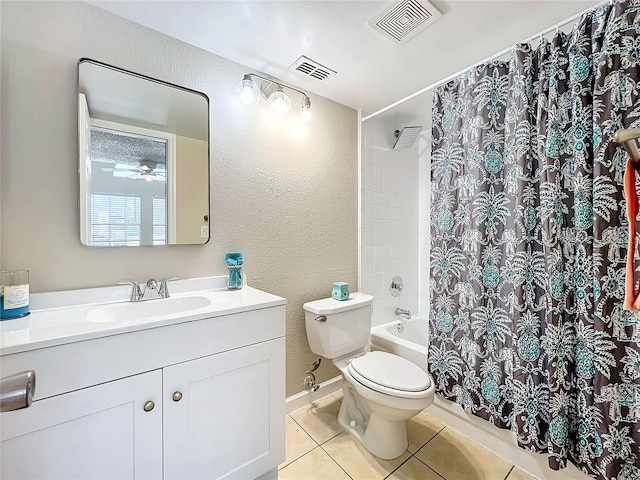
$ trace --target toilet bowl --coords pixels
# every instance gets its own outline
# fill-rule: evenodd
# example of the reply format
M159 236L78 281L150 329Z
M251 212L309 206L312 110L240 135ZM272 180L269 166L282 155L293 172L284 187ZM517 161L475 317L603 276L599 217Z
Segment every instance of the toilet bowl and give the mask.
M400 456L407 448L406 420L416 415L433 402L435 386L430 376L415 364L396 355L381 351L367 352L364 348L368 340L371 321L371 296L356 292L350 295L348 301L338 301L330 298L303 304L308 339L313 352L331 360L342 373L343 381L343 400L338 416L339 424L376 456L383 459L391 459Z
M338 417L339 424L349 433L357 439L374 455L383 459L391 459L400 456L407 448L406 420L416 415L433 403L435 386L428 375L416 365L398 356L377 350L349 360L333 361L343 374L343 401Z

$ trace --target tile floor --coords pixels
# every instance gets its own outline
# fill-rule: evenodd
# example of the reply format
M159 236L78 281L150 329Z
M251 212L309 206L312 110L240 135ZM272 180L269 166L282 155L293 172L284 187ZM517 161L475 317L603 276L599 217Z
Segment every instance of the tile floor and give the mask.
M279 480L429 480L535 480L532 476L512 465L487 449L467 438L423 412L407 422L409 446L401 456L392 460L381 460L372 455L337 424L337 417L343 394L339 391L286 415L286 460L279 467Z

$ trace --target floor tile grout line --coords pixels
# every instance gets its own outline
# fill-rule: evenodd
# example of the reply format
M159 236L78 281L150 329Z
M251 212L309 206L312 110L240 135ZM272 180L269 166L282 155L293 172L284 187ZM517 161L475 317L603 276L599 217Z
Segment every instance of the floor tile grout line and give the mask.
M281 468L279 465L278 470L279 470L283 469L290 465L296 461L300 459L306 455L310 453L321 445L317 445L315 446L308 451L302 454L295 458L285 465L284 464Z
M314 450L320 447L321 446L317 445L316 446L307 452L293 460L286 465L280 468L278 468L278 475L279 473L279 472L287 468L296 462L312 452Z
M412 455L419 461L435 473L444 480L446 480L446 477L445 477L439 472L432 467L424 461L419 458L416 454L424 448L440 434L448 427L445 425L434 435L421 447L413 454Z
M449 429L453 435L460 436L463 442L476 445L487 451L495 456L510 467L506 475L502 480L508 480L509 476L515 468L516 466L501 456L494 450L488 448L471 438L466 436L458 430L452 427L445 426L436 433L425 445L418 450L414 456L424 464L444 479L447 479L440 473L423 460L417 457L417 453L427 446L427 445L446 429Z
M446 480L446 477L426 462L423 460L422 460L414 455L413 456L416 457L416 461L417 460L426 467L441 478L443 479L441 480Z
M353 476L352 478L349 474L335 458L321 445L320 446L320 447L331 459L335 463L349 478L353 480Z
M428 468L441 478L444 480L446 480L446 477L445 477L439 472L432 467L430 466L424 461L417 457L418 456L413 455L416 459L417 460Z
M346 432L344 430L340 430L340 431L331 437L319 444L321 446L332 440L341 434Z
M515 466L513 464L511 468L505 477L504 480L507 480L513 470L514 470Z
M468 436L461 431L457 429L452 427L448 427L452 432L452 434L456 435L465 439L465 441L478 446L482 449L487 451L491 453L505 463L511 465L512 469L516 466L510 462L507 458L503 457L499 451L493 449L488 447Z
M511 467L508 474L503 480L507 480L507 478L515 466L509 460L505 458L497 451L493 449L487 447L470 437L466 435L458 429L451 427L445 425L438 433L437 435L430 439L428 443L432 440L444 430L448 428L452 435L460 437L464 440L463 441L468 443L473 444L488 452L492 454L500 460Z
M314 448L292 461L281 469L278 470L278 472L288 467L297 461L301 459L315 450L319 448L341 469L349 479L354 480L342 466L338 461L331 456L330 453L323 448L322 445L317 445Z
M400 468L410 460L413 456L413 454L410 454L407 459L406 459L386 476L383 478L386 479L389 477ZM405 452L408 452L408 450L405 450Z
M334 438L338 435L344 431L341 426L339 431L327 439L321 442L318 441L311 432L304 428L305 427L290 414L294 412L292 412L287 414L298 426L300 426L307 435L311 437L314 442L319 446L325 443ZM316 401L316 402L330 396L334 398L334 401L341 402L341 400L335 398L332 393L322 397ZM306 407L304 406L294 411L296 411Z
M415 455L433 440L443 431L448 427L444 426L434 435L423 445L414 453L411 455Z
M445 426L443 426L438 430L423 444L419 445L415 452L411 452L407 447L407 451L410 455L414 455L430 442L432 440L443 430L444 430Z
M312 439L317 446L319 446L322 444L318 442L311 433L304 428L305 427L298 422L297 422L295 418L291 416L292 420Z
M299 426L311 439L315 444L315 446L310 450L295 458L295 459L288 463L284 466L281 468L284 468L292 463L297 460L301 458L305 455L309 453L313 450L318 446L321 446L294 418L289 414L285 415L293 420L295 424Z
M408 457L399 465L386 475L383 479L385 479L389 477L406 463L413 457L428 468L430 470L436 474L436 475L444 480L447 480L436 471L424 462L419 459L412 453L408 450L404 452L408 453ZM354 479L349 474L336 459L332 456L330 452L325 449L324 446L330 439L319 445L332 459L349 477L349 478ZM446 427L443 427L425 443L425 445L439 434ZM332 439L343 433L347 436L347 432L342 431L332 438Z

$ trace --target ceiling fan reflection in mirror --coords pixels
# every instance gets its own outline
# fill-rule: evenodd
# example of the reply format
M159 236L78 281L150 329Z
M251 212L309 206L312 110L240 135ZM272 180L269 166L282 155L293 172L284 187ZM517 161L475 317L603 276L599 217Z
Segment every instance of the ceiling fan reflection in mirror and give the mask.
M108 167L102 168L103 171L112 172L114 177L123 177L133 179L141 179L147 181L166 181L166 172L165 165L151 160L144 159L139 161L139 166L127 164L120 164L116 163L114 167Z

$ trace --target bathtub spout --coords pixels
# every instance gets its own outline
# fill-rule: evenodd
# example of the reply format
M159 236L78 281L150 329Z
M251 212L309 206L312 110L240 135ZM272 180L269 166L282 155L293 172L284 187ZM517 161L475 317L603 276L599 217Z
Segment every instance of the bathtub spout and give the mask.
M403 309L399 308L396 308L395 311L395 315L401 316L405 318L406 319L411 319L411 312L408 310Z

